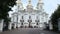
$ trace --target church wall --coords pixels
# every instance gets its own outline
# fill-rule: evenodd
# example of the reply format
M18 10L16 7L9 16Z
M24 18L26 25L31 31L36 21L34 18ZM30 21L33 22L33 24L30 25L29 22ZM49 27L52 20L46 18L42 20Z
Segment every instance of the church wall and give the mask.
M20 21L22 18L23 14L19 13L21 14L18 14L18 23L22 22Z
M27 14L25 14L23 15L24 19L24 26L28 26L29 22L28 24L29 15Z
M13 17L14 19L13 15L11 18L11 22L13 22Z
M48 24L48 14L46 17L46 21Z
M19 28L22 24L25 28L25 26L29 26L30 25L34 27L35 26L37 26L37 21L39 18L39 22L38 27L44 27L44 22L48 22L48 18L47 20L48 15L47 17L45 12L42 11L44 11L43 7L43 3L40 3L40 0L37 4L37 8L35 9L34 10L33 5L28 3L27 7L26 8L25 10L22 3L21 0L20 1L21 3L18 3L19 1L17 1L17 5L16 7L17 7L15 11L17 12L13 13L12 17L13 16L11 19L12 22L17 24L14 25L16 26L17 25ZM28 21L29 19L33 21L30 23ZM28 17L31 16L31 18ZM23 15L23 19L22 17ZM23 21L24 19L24 23ZM38 16L38 17L37 18L37 16ZM22 22L22 23L21 24L21 22Z
M21 22L20 22L22 15L20 13L18 16L18 25L16 26L20 27L21 26Z
M43 13L39 14L39 16L38 16L40 21L39 22L39 27L44 27L44 18L42 14Z
M14 16L13 20L14 19L13 23L14 22L17 22L17 16Z
M40 13L39 18L41 24L42 21L42 17Z
M30 15L32 20L32 21L30 25L34 27L35 26L37 26L35 19L36 21L37 17L38 16L39 21L40 19L38 27L44 27L44 22L47 22L47 16L45 16L41 13L40 15L40 13L32 12L33 13L25 12L27 13L22 13L18 14L18 17L17 15L13 15L12 19L14 23L15 22L16 22L18 27L22 26L21 25L20 19L21 21L22 17L22 15L24 20L23 24L24 28L26 25L28 27L29 26L29 22L28 21ZM18 24L17 21L17 16L18 18Z
M36 26L36 22L35 21L37 16L35 15L37 14L31 14L32 23L31 24L32 26Z
M28 22L29 16L28 14L24 14L24 22Z
M31 16L32 22L35 22L36 18L35 14L32 14Z

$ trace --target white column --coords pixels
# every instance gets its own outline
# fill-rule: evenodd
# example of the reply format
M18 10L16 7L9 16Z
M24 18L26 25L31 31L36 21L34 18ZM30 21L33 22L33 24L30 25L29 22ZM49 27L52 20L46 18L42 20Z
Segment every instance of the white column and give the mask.
M33 23L31 23L34 28L35 24L34 25L35 21L35 18L36 20L35 15L36 14L32 14L31 16L32 22Z
M3 30L3 24L4 20L2 20L4 19L0 20L0 32L4 31Z
M48 24L48 14L45 15L46 21Z
M11 30L12 26L12 22L10 22L9 25L8 29Z
M16 23L14 23L14 28L16 28Z
M43 25L42 22L43 24L42 18L43 18L41 13L39 16L40 21L39 26L39 27L43 27Z
M50 21L49 25L49 29L52 30L53 28L53 26Z
M28 19L29 19L29 15L28 14L24 14L24 26L29 26Z
M18 27L22 26L21 25L21 21L20 23L21 17L21 15L19 13L18 20Z

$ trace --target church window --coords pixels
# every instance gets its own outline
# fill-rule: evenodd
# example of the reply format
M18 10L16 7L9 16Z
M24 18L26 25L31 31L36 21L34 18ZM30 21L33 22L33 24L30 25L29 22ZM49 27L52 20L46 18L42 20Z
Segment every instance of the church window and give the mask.
M23 20L23 15L22 18Z
M31 19L31 16L29 16L29 19Z

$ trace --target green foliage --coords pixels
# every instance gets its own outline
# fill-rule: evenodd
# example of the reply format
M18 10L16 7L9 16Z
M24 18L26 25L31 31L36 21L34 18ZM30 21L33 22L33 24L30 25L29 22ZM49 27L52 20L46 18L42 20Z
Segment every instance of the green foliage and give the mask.
M60 4L57 9L57 11L56 9L52 15L51 14L51 19L53 26L54 30L58 29L58 18L60 18Z
M0 20L3 19L4 19L4 23L7 25L6 28L7 30L9 22L10 20L8 12L12 10L11 9L9 6L13 7L16 3L16 0L0 0Z
M8 17L6 16L9 16L8 12L12 9L8 7L11 6L12 7L16 4L15 1L17 0L0 0L0 19L4 19Z
M8 7L11 6L12 7L16 4L16 0L0 0L0 19L2 19L6 20L4 19L8 20L9 13L8 15L8 12L12 9Z

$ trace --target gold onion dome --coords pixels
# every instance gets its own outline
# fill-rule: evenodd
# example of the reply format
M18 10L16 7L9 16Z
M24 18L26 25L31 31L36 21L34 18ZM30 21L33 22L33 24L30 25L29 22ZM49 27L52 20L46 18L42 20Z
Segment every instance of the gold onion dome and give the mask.
M29 4L28 2L28 6L32 6L31 1L32 0L28 0Z
M43 3L42 0L37 1L40 3Z
M32 4L28 4L28 6L32 6Z
M21 1L16 1L17 4L21 4Z

